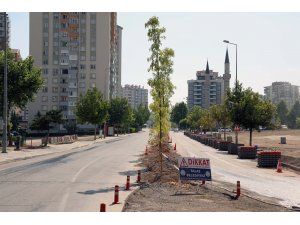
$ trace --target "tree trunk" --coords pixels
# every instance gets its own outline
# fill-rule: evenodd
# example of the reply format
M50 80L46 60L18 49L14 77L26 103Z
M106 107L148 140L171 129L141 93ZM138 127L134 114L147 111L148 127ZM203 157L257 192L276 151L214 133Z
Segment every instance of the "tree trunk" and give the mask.
M249 146L252 146L252 132L253 132L252 128L248 129L250 130L250 135Z
M96 140L96 137L97 125L95 125L94 132L94 140Z

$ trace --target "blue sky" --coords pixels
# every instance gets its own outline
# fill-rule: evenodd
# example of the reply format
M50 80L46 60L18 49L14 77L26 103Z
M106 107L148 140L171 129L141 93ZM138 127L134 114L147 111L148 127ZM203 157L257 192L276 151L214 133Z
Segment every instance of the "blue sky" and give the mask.
M224 38L238 44L238 79L247 87L252 87L255 92L263 93L263 87L269 85L275 81L287 81L300 86L300 31L299 27L300 21L300 13L188 13L176 13L172 12L166 13L118 13L118 24L123 27L122 84L135 84L147 87L147 80L152 76L147 72L148 64L146 59L149 55L149 46L144 25L149 18L154 15L158 16L162 25L167 29L164 46L173 48L175 52L173 82L177 88L172 99L173 103L183 100L187 95L187 79L195 79L196 71L204 69L208 58L210 68L222 75L224 71L224 61L227 44L223 43ZM11 21L11 47L20 49L23 57L28 56L29 46L29 13L9 13ZM231 85L235 78L235 46L228 45L232 76Z

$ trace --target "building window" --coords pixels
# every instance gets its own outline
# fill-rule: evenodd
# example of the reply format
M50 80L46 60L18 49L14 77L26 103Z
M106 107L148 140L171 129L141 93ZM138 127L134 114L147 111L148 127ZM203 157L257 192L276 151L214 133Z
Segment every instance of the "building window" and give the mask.
M92 88L96 87L96 83L95 82L91 82L90 85L91 89Z
M61 92L64 93L68 92L67 91L67 89L65 88L61 88Z
M48 75L48 69L43 69L43 73L44 75Z
M61 96L60 99L61 102L66 102L68 97L66 96Z
M96 75L97 74L94 73L90 74L90 79L96 79Z
M80 74L80 79L85 79L86 77L87 76L83 73Z
M91 64L90 67L90 69L96 69L96 65L95 64Z
M53 84L57 84L58 83L58 79L57 78L53 78L52 81Z
M48 106L46 105L42 105L42 109L43 111L47 111L48 110Z
M58 96L52 96L52 102L57 102L58 100Z
M57 110L58 108L58 106L54 105L52 107L53 110Z
M95 55L91 55L90 58L91 61L95 61L96 60L96 56Z
M48 87L42 87L42 91L43 93L47 93L48 91Z
M48 82L48 78L44 78L44 83L47 84Z
M81 55L80 57L81 61L85 61L86 60L86 56L85 55Z
M85 82L80 82L79 85L80 88L85 88L86 85Z
M52 87L52 93L58 93L58 87Z
M42 96L42 102L44 102L48 101L48 97L46 96Z
M53 69L53 76L57 76L58 74L58 69Z
M80 64L80 69L85 69L86 68L84 64Z
M46 59L44 60L43 61L43 65L48 65L48 60Z

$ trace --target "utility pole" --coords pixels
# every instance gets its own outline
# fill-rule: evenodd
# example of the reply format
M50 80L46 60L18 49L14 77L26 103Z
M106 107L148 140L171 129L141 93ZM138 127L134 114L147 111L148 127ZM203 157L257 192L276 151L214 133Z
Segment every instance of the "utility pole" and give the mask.
M4 55L5 59L4 66L4 94L3 111L3 127L2 146L2 153L7 153L6 149L7 145L7 15L5 11L4 14L4 38L5 42L4 47Z

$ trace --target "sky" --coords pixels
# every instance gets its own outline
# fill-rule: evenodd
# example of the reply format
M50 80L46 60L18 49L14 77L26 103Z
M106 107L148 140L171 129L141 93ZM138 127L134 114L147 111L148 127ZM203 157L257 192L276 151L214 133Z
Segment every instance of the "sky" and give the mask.
M231 88L235 80L236 72L235 67L236 63L235 46L226 44L222 40L228 40L238 45L238 69L237 73L238 79L246 87L250 87L255 91L263 94L264 87L275 81L286 81L296 85L300 85L300 31L299 27L300 21L300 13L293 13L289 12L283 13L254 13L218 12L214 13L202 12L195 13L189 12L178 13L174 12L159 13L143 12L120 12L117 19L118 25L123 26L122 55L122 85L129 84L141 85L148 89L147 81L152 75L147 72L149 65L146 58L150 56L149 48L150 44L147 38L147 32L144 25L149 18L155 15L159 17L160 24L166 28L165 39L162 46L174 49L175 53L174 64L174 72L171 76L173 84L177 87L171 100L173 104L185 100L188 91L187 80L196 79L196 71L204 70L208 59L210 69L223 75L226 49L228 46L231 72ZM29 13L9 13L11 24L11 48L20 48L22 57L27 57L29 50ZM152 101L150 96L148 101Z

